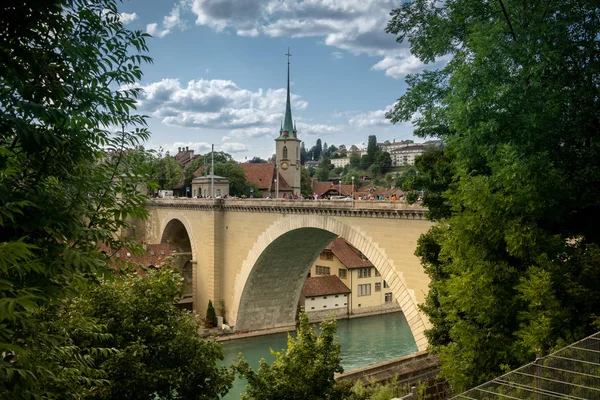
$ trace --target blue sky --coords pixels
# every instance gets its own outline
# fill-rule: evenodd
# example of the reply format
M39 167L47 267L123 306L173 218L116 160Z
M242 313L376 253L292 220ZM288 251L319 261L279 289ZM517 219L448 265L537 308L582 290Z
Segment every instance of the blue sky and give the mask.
M256 156L267 158L274 153L274 144L285 109L285 94L287 67L286 49L291 48L291 75L292 113L298 127L298 136L310 149L318 138L330 145L366 143L368 135L377 134L378 141L413 139L411 123L391 125L383 115L404 92L406 74L421 71L425 66L410 55L406 44L397 43L394 36L384 32L390 11L400 4L394 0L182 0L175 2L159 0L125 0L120 6L123 21L128 28L142 30L154 35L147 41L154 64L145 66L141 85L145 90L139 104L140 110L150 116L149 125L153 134L147 146L173 151L180 146L188 146L204 154L214 143L217 150L227 151L240 161Z

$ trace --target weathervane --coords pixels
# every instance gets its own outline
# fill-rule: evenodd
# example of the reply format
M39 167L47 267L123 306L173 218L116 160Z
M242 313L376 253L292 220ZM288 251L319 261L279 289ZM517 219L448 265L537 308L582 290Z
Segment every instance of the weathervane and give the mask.
M290 53L290 49L288 46L288 52L284 55L288 56L288 64L290 64L290 60L289 57L293 55Z

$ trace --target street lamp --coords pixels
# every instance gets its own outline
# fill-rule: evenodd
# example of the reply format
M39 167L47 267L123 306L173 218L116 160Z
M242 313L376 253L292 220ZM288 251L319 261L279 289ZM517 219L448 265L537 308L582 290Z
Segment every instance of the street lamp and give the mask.
M343 174L344 173L340 174L339 187L339 193L340 197L342 194L342 189L341 191L342 184L342 180Z
M279 189L278 172L278 166L276 163L275 167L276 175L275 181L276 185L276 199L278 199L279 195Z
M352 181L352 200L354 203L354 195L353 197L354 189L354 181L355 177L353 176L351 177Z

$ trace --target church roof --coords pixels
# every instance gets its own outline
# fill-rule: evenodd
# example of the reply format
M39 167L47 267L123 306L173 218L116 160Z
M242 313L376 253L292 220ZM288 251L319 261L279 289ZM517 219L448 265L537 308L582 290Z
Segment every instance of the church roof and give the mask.
M290 90L290 67L289 56L291 55L288 47L288 60L287 83L287 88L286 107L284 120L283 125L280 130L280 136L275 140L297 140L297 133L295 125L293 122L291 111Z
M268 191L272 190L272 187L275 176L275 164L258 164L244 163L241 164L247 181L257 186L260 190L264 190ZM286 180L279 173L279 190L288 190L290 187Z

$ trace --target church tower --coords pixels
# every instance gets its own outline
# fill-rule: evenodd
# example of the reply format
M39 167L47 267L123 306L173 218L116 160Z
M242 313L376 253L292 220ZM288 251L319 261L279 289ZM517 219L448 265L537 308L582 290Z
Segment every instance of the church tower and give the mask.
M297 137L297 132L295 124L292 119L290 96L290 63L289 58L291 55L288 47L288 60L287 83L287 94L285 115L283 124L280 129L279 136L275 139L276 143L276 167L281 175L292 189L295 195L300 195L301 189L300 141Z

